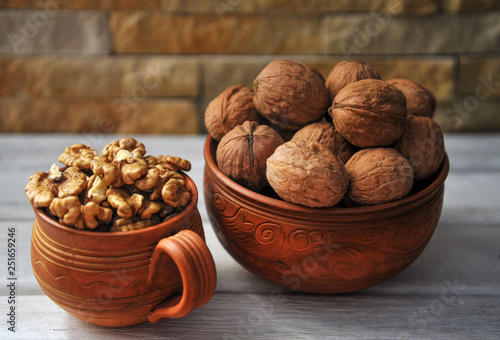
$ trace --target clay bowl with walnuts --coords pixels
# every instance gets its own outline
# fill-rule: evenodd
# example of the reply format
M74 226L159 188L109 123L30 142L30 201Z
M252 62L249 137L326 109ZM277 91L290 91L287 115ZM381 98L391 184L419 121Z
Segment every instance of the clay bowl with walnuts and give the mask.
M206 208L212 225L225 249L246 269L263 279L276 285L298 291L324 294L343 293L361 290L384 282L408 267L421 254L431 238L440 218L444 194L444 183L449 171L449 162L446 155L440 168L433 177L415 186L407 197L387 203L371 206L354 207L338 206L326 208L313 208L289 203L269 195L259 194L236 183L221 172L216 163L216 142L209 134L204 147L205 166L204 177L204 192Z
M182 317L210 300L215 290L216 278L215 266L211 254L204 241L204 232L200 215L197 207L198 193L194 182L186 175L186 185L192 195L189 203L181 213L159 224L142 229L123 232L98 232L78 229L61 224L46 214L43 209L34 207L35 219L31 244L31 256L33 272L41 288L50 299L73 316L89 323L109 327L121 327L134 325L149 321L154 323L167 318L177 318Z
M163 156L143 156L146 152L144 145L129 137L106 144L101 157L91 146L78 143L66 148L57 160L66 165L61 169L54 163L48 172L39 171L31 175L25 191L35 213L31 243L31 260L33 272L41 288L52 301L72 315L89 323L110 327L121 327L134 325L149 321L154 323L167 318L180 318L208 302L215 292L216 272L212 256L204 240L204 232L197 204L198 192L193 180L180 170L190 171L191 163L179 157Z

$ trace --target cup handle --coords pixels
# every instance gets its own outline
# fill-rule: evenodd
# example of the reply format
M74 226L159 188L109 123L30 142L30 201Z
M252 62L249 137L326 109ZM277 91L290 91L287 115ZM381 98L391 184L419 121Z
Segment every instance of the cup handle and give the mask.
M185 316L193 310L203 305L209 301L214 293L216 285L216 271L214 262L211 254L204 240L196 233L190 230L183 230L172 236L164 238L158 243L153 252L151 264L148 279L148 283L156 279L159 274L160 269L158 266L160 256L165 253L174 261L180 273L183 286L182 296L178 299L173 299L157 309L151 312L148 316L148 321L154 323L166 318L179 318Z

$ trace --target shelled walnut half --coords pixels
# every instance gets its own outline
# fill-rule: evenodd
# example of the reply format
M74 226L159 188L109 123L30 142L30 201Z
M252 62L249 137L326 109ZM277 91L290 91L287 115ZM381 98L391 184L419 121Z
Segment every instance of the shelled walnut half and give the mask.
M79 194L86 188L87 182L87 176L76 167L69 167L59 174L59 169L54 165L49 173L40 171L30 176L30 180L25 189L26 196L35 207L49 207L53 199L57 197L62 198ZM53 175L57 170L57 176Z

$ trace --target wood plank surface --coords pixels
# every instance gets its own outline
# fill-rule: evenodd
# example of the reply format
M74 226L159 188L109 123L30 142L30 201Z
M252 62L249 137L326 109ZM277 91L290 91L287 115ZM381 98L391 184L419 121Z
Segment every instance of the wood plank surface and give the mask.
M19 300L19 330L11 339L211 339L435 339L485 339L498 340L498 314L499 296L453 295L452 290L442 295L394 295L352 294L333 296L321 296L301 294L283 294L279 291L272 294L219 293L215 295L209 303L183 318L165 320L155 324L145 324L124 328L106 328L90 325L67 314L44 295L22 296Z
M72 317L58 307L43 294L31 272L30 253L31 226L35 217L23 190L31 173L41 170L47 170L66 146L79 142L94 145L99 151L108 142L121 136L103 135L16 135L2 134L0 138L0 253L0 315L7 314L7 228L16 227L18 316L16 333L8 332L5 317L0 317L0 339L59 339L78 338L109 339L146 338L219 339L351 339L500 339L500 135L451 134L446 136L446 146L452 168L446 182L445 201L440 222L433 237L423 254L407 269L387 282L360 292L328 296L298 293L274 286L249 273L228 255L217 238L208 220L202 193L204 136L176 137L134 136L145 144L149 155L170 154L188 159L194 164L190 174L200 191L199 209L202 216L208 245L214 257L218 275L216 293L208 304L181 319L120 329L108 329L87 324Z

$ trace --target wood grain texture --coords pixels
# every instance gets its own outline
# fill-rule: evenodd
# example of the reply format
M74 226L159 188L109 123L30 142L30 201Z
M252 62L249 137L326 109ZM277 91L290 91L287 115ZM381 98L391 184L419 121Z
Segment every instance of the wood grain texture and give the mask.
M72 317L49 300L40 289L31 270L29 246L34 215L23 189L31 173L49 168L66 146L78 142L92 144L100 151L106 143L121 136L103 135L14 135L2 134L0 138L0 184L3 194L0 199L0 313L7 314L6 262L7 228L16 227L17 291L17 333L8 332L5 321L0 322L0 339L59 339L76 338L115 339L156 338L211 339L296 339L319 338L340 339L353 338L410 339L496 339L500 337L500 313L500 215L498 204L500 200L500 135L446 135L445 142L451 165L450 175L447 180L443 213L434 235L424 252L410 267L387 282L357 293L328 296L296 293L270 284L249 273L236 263L223 248L216 236L207 217L203 195L200 195L199 205L208 244L216 264L218 279L215 295L209 303L184 318L120 329L109 329L89 325ZM148 154L177 155L191 160L193 167L190 173L198 188L202 188L204 160L202 154L205 136L178 137L134 136L145 144Z
M88 324L67 314L45 296L22 296L19 300L19 313L25 321L20 320L19 333L11 339L40 339L42 334L51 339L83 338L102 339L303 339L488 339L498 339L498 307L500 296L447 296L443 298L439 295L378 295L362 294L320 297L313 295L287 295L278 293L271 295L241 294L218 294L207 304L181 319L169 319L156 324L145 324L124 328L104 328ZM0 336L6 335L2 328Z

